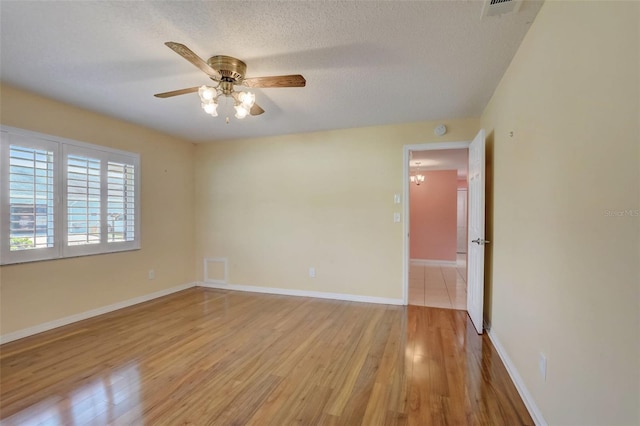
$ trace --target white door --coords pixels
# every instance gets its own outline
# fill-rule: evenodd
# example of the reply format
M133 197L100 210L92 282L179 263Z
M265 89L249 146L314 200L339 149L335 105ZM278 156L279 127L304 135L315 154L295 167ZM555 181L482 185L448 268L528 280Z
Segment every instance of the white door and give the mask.
M467 266L468 270L467 289L467 311L478 333L483 334L483 307L484 285L484 245L489 242L485 239L485 130L482 128L469 146L468 193L468 260Z

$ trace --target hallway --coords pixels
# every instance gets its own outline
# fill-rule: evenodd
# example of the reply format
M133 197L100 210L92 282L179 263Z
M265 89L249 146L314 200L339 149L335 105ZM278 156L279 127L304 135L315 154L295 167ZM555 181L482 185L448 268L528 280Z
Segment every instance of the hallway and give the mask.
M466 270L466 254L460 252L457 256L457 265L425 265L418 262L411 262L409 269L409 305L434 307L461 310L466 310L467 295Z

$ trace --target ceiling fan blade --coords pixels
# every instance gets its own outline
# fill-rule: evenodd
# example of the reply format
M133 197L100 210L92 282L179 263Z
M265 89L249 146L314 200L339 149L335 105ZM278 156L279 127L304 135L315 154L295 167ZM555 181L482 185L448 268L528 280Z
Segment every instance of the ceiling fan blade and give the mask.
M155 94L154 96L160 98L166 98L185 94L197 92L199 89L199 87L190 87L192 88L187 88L173 91Z
M250 110L250 115L255 116L263 114L265 111L258 105L254 103Z
M285 75L281 76L261 77L249 78L243 79L242 85L251 88L267 88L290 87L305 87L306 81L302 75Z
M186 46L182 44L173 42L167 42L164 44L191 63L207 74L209 76L214 79L219 81L221 77L220 73L211 67L202 59L198 56Z

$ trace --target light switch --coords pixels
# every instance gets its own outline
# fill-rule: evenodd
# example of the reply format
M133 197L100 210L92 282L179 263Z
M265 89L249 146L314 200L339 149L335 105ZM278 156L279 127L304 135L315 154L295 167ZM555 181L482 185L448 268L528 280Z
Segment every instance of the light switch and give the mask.
M394 204L400 204L401 201L400 194L394 194Z
M393 219L394 223L399 223L400 221L400 213L396 213L398 212L394 213Z

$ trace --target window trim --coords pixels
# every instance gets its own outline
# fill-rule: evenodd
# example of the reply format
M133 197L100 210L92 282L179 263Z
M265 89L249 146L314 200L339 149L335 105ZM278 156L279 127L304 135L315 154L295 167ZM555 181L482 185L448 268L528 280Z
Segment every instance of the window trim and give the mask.
M140 193L141 181L140 154L26 130L0 125L1 140L0 153L0 265L5 265L28 262L137 250L141 248L141 212ZM11 139L11 135L26 139L24 146L36 148L44 148L54 152L54 246L50 248L10 251L10 196L8 171ZM100 159L101 163L101 221L101 242L97 244L77 245L68 246L67 186L67 153L79 153ZM134 166L134 240L128 241L108 242L108 225L106 219L108 190L107 163L112 161L130 164Z

